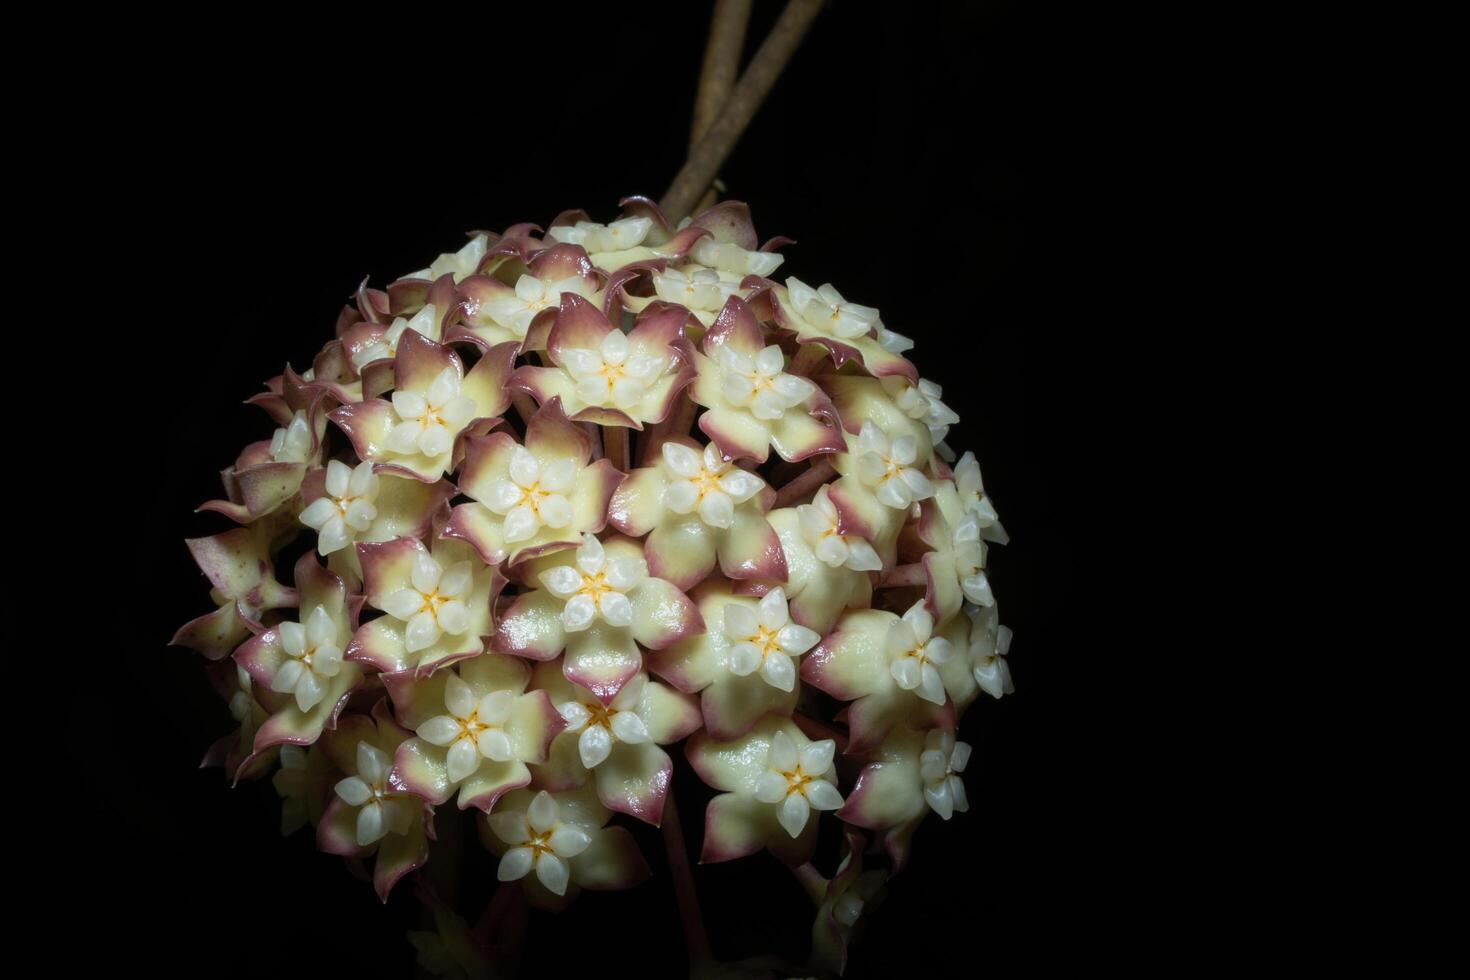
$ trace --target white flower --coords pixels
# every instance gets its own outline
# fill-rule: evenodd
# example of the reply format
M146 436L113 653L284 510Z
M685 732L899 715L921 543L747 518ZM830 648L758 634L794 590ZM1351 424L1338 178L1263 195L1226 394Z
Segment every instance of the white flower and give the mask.
M879 318L878 311L874 308L846 301L832 285L827 284L815 289L792 276L786 280L787 294L791 305L810 326L819 332L845 339L854 339L871 333Z
M444 369L429 386L425 394L397 389L392 395L392 406L400 421L393 425L386 441L387 449L405 456L417 452L432 458L445 454L451 449L455 435L473 418L477 409L473 399L460 395L461 378L453 366Z
M357 747L357 775L345 777L335 785L335 792L348 806L360 807L356 823L356 841L359 846L368 846L390 833L401 835L408 832L415 814L415 800L410 795L392 791L388 785L388 777L394 761L382 749L360 740Z
M322 606L316 606L306 619L306 625L296 622L281 622L277 628L282 648L286 656L272 678L271 689L278 693L293 693L299 709L306 712L323 699L328 686L326 680L336 676L342 668L343 651L338 642L337 625Z
M325 494L303 510L300 516L302 523L318 531L318 552L324 556L340 550L353 542L357 533L367 531L378 514L375 502L381 484L370 461L365 461L352 468L337 460L328 461L325 482Z
M721 310L729 296L737 291L737 284L724 281L718 273L711 269L698 268L685 271L671 268L653 275L653 284L656 295L665 301L681 305L691 310L716 313Z
M792 691L796 674L794 659L808 651L822 639L815 631L790 621L788 605L783 588L777 587L766 594L760 601L757 614L744 605L728 604L724 607L724 632L731 642L728 669L737 676L747 676L758 671L765 682L782 691Z
M906 336L890 330L879 320L875 325L877 342L881 348L890 353L897 354L902 354L914 347L914 342Z
M498 479L491 484L484 503L495 513L504 517L503 532L506 541L512 543L531 539L542 527L565 528L573 521L573 510L567 495L573 488L578 468L574 459L564 458L543 466L531 452L522 446L516 446L512 452L509 468L510 479Z
M560 565L542 572L539 580L552 594L566 602L560 616L564 629L569 632L585 631L598 616L613 627L626 627L632 622L632 605L626 593L647 576L647 563L641 558L621 557L608 561L602 545L593 534L584 534L582 543L575 552L575 566Z
M469 684L452 672L448 676L445 692L445 704L448 714L430 718L417 729L417 734L432 745L448 748L446 759L448 777L451 782L461 782L479 769L482 758L500 762L510 761L514 757L512 746L503 728L510 716L515 696L510 690L492 691L477 700Z
M960 458L954 469L954 481L962 503L966 510L975 513L983 538L1002 544L1008 543L1008 536L999 522L998 515L990 499L985 493L980 468L973 452L967 451Z
M445 569L425 551L416 552L410 578L411 587L398 589L386 597L383 604L384 611L407 624L405 632L405 645L408 652L413 653L431 646L444 634L459 635L470 629L471 619L466 602L473 584L473 571L470 561L461 561Z
M252 681L251 676L245 668L237 665L236 669L237 681L237 688L233 693L228 703L228 708L233 719L237 722L243 724L252 716L255 703L252 688Z
M754 474L726 461L714 443L707 444L702 454L681 443L665 442L662 446L662 456L669 478L663 492L663 503L669 510L679 514L697 512L701 521L709 526L722 529L731 527L734 522L734 507L752 498L765 487L764 481Z
M617 220L607 225L582 220L571 226L557 226L550 229L546 236L553 241L580 245L590 254L622 251L634 248L642 244L652 226L651 218L637 217Z
M959 416L940 400L942 393L941 387L930 380L921 379L916 386L903 381L902 388L895 399L899 409L911 418L922 422L928 427L932 442L937 445L946 438L950 426L960 421Z
M890 661L890 672L899 687L916 692L919 697L934 704L943 705L947 693L937 667L949 659L953 652L951 644L943 637L933 636L934 621L921 600L904 613L901 619L890 627L885 642L885 649Z
M534 868L540 882L555 895L565 895L570 873L567 861L586 850L592 840L584 830L559 820L559 806L549 793L541 790L531 802L526 812L491 813L488 818L489 827L503 841L514 846L501 857L496 874L500 881L518 880Z
M796 507L800 531L819 559L831 567L844 567L858 571L873 571L882 569L882 561L870 543L862 536L841 534L839 530L839 514L828 493L828 488L825 484L817 493L812 503Z
M952 545L958 581L966 599L979 606L993 606L994 599L985 569L987 554L978 515L973 511L966 511L954 529Z
M630 355L631 348L627 336L615 328L603 337L598 349L564 348L558 355L560 362L575 382L578 396L589 405L630 410L640 403L651 385L668 368L667 356L642 353Z
M458 252L441 254L429 267L410 274L407 278L435 280L446 273L452 273L456 283L475 273L488 248L488 236L482 233L474 236Z
M925 749L920 756L920 771L924 784L923 793L931 808L944 820L949 820L954 812L967 812L968 805L963 782L959 775L965 768L971 754L971 746L963 742L957 742L952 729L932 729L926 736Z
M395 317L385 332L376 340L354 354L352 358L354 364L359 370L366 365L381 359L395 357L397 346L405 329L411 329L428 338L435 339L438 335L438 324L434 304L425 304L411 319L401 316Z
M784 256L774 252L748 251L733 243L727 242L717 242L707 236L697 241L690 253L694 260L704 265L738 277L749 275L768 277L784 260Z
M1012 641L1012 632L1010 628L999 624L997 609L993 605L987 608L972 610L969 654L976 683L994 698L998 698L1015 692L1006 658Z
M858 436L855 451L858 476L862 483L872 488L878 500L894 509L905 509L913 503L934 496L934 487L928 477L915 465L919 448L917 437L906 434L892 440L879 426L870 421L865 421Z
M558 711L566 722L566 732L578 733L578 752L584 768L594 769L608 757L615 742L635 744L651 741L646 721L639 712L648 677L640 673L628 681L609 705L605 706L595 699L568 701L558 706Z
M795 839L806 826L811 809L822 811L839 809L844 802L835 785L835 769L833 765L836 744L831 739L814 742L798 750L793 740L783 731L776 731L772 737L766 769L758 778L755 787L755 798L762 802L779 805L777 817L782 826Z
M279 463L305 463L310 453L312 442L312 433L304 410L297 410L287 426L274 431L270 444L270 454L273 461Z
M518 338L524 338L532 322L543 310L558 308L562 293L571 293L585 297L589 295L587 285L579 276L568 277L558 281L546 282L528 274L522 274L515 283L513 295L495 297L484 302L483 309L493 321L509 330Z
M765 347L752 357L725 344L720 346L717 357L720 369L720 393L724 401L734 408L746 408L758 419L769 421L781 419L787 410L802 404L813 393L815 386L806 379L783 372L785 357L779 346L773 345Z

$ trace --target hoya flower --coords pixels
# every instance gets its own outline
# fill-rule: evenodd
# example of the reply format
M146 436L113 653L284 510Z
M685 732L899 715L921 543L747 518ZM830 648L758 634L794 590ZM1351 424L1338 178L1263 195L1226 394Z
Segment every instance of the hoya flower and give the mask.
M902 511L916 502L934 496L933 482L923 473L919 458L919 443L913 436L907 434L892 438L875 423L869 421L864 423L850 451L857 479L884 505Z
M844 803L837 789L833 760L836 746L832 740L811 741L788 719L768 715L745 735L729 741L717 741L701 730L687 742L686 754L701 779L720 792L707 806L702 863L731 860L765 848L788 864L800 864L809 859L816 840L817 821L811 811L837 810Z
M873 591L872 577L867 570L853 566L871 564L873 559L866 554L872 547L863 548L858 542L865 542L870 531L866 525L839 515L838 534L849 549L848 560L835 566L818 556L817 549L826 538L815 532L816 518L809 516L804 524L799 508L780 508L767 514L768 521L778 536L787 572L787 579L783 586L793 621L819 634L827 633L845 608L864 608L870 604Z
M953 484L947 480L936 484L936 497L922 503L916 529L920 540L931 549L921 558L926 584L926 599L932 612L943 621L955 615L965 600L977 605L988 606L995 602L986 572L987 550L976 512L969 510L960 511Z
M319 464L326 425L326 407L324 393L311 387L288 369L281 379L282 391L250 400L270 413L279 426L269 438L246 446L232 466L221 474L227 499L207 501L199 509L220 513L238 523L245 524L277 511L295 497L308 473Z
M884 898L883 888L889 873L881 869L864 869L865 838L852 828L845 828L843 855L835 874L825 885L813 927L812 963L840 976L844 972L849 945L862 925L865 916L870 916Z
M596 265L605 268L614 268L636 258L625 258L625 254L637 250L648 236L653 221L645 217L632 217L618 220L606 225L590 221L578 221L572 225L552 226L546 236L553 241L580 245L591 255Z
M484 639L493 633L491 604L505 582L494 569L487 568L466 544L441 538L434 542L432 551L417 539L404 537L381 543L357 544L357 552L363 571L367 604L387 614L365 623L356 632L346 654L348 659L371 665L385 673L414 669L423 675L449 663L475 656L485 649Z
M563 293L561 305L546 342L552 367L520 366L506 382L511 389L528 392L543 406L557 397L572 420L642 429L645 422L659 422L667 416L675 400L694 377L693 352L682 332L688 313L681 308L660 305L647 307L627 335L612 326L604 315L580 296Z
M530 418L523 447L508 433L498 432L468 440L458 488L473 500L457 506L443 534L469 542L487 563L513 566L524 560L577 546L585 533L601 531L605 525L607 506L623 475L605 458L590 463L593 447L588 435L562 413L559 400L554 399Z
M782 329L791 331L799 344L818 344L825 348L838 368L853 360L872 377L902 376L917 384L917 371L909 361L879 342L876 331L881 323L877 309L848 301L830 283L815 289L793 276L787 279L785 287L776 287L770 291L773 317ZM891 338L887 338L889 346L899 346Z
M880 571L883 566L882 560L871 544L860 535L843 533L843 518L830 496L829 487L825 485L818 490L810 504L799 505L796 510L802 537L818 560L833 568L846 568L857 571Z
M349 596L343 579L318 565L315 555L308 553L295 564L300 620L280 622L241 645L233 657L259 687L280 697L263 701L272 715L256 732L253 749L257 754L280 744L309 745L336 719L351 691L361 683L362 672L358 664L344 662L344 650L356 627L361 598Z
M622 827L606 825L612 814L591 793L589 788L557 792L517 790L509 794L480 824L481 841L500 858L496 876L501 882L523 881L532 904L547 909L563 908L582 889L602 891L628 889L648 878L650 872L632 836Z
M378 397L339 407L329 416L347 434L360 459L380 464L378 472L393 472L429 483L435 483L451 465L456 440L475 420L497 418L511 403L505 387L515 355L514 345L504 345L488 351L466 375L458 355L413 331L404 332L393 363L394 389L391 402Z
M596 305L599 301L600 283L586 252L578 245L557 245L537 253L514 280L508 282L494 276L478 275L465 280L459 290L463 298L463 325L458 332L451 332L451 338L463 337L486 349L507 342L514 342L526 349L544 350L547 332L559 309L562 294L575 294Z
M649 575L641 545L622 537L600 541L589 532L577 549L529 561L518 570L524 581L540 585L517 597L501 617L494 641L495 650L538 661L553 660L565 650L563 669L566 679L593 692L602 703L609 704L625 684L643 668L640 646L656 651L705 628L696 608L686 595L670 582Z
M681 740L700 726L700 712L692 698L638 673L626 683L610 703L604 703L589 690L567 681L555 661L536 665L533 685L546 693L567 725L552 744L548 765L537 770L537 785L556 790L582 785L592 775L602 805L655 825L660 821L672 773L672 761L660 746Z
M954 812L968 811L968 803L961 774L965 769L971 754L971 748L967 743L957 742L953 729L932 729L926 735L924 751L920 755L920 773L924 783L924 796L932 810L945 820L949 820Z
M906 378L892 376L879 379L850 374L828 374L814 379L830 396L849 433L855 436L870 425L888 438L890 444L910 436L916 463L921 467L931 465L937 440L928 419L949 424L959 420L946 408L942 411L920 405L916 399L923 400L923 389Z
M984 489L980 468L973 452L967 451L960 458L954 468L953 479L962 508L974 514L983 539L1001 544L1008 543L1008 537L1000 523L994 506Z
M651 272L650 277L654 293L653 297L639 297L626 292L621 294L623 303L627 308L639 311L655 300L678 305L687 310L706 328L711 325L729 297L741 293L739 280L731 281L714 269L695 265L680 268L669 267ZM634 273L645 271L629 268L619 275L631 278Z
M908 611L903 618L879 609L851 610L843 614L836 627L802 662L801 679L838 699L853 702L846 711L850 734L848 754L860 755L877 746L894 726L920 727L953 726L953 710L940 668L952 660L952 645L946 637L934 635L930 616L920 603Z
M970 609L971 623L967 653L975 683L995 699L1015 692L1007 659L1013 634L1010 628L999 624L996 606L991 606Z
M845 448L837 415L824 393L808 379L785 373L785 356L779 347L768 343L751 307L732 295L702 341L702 354L694 355L698 376L690 392L694 401L708 409L699 417L699 426L727 457L765 462L772 446L784 460L797 461L825 452L842 452Z
M664 441L655 465L633 470L612 495L607 520L620 531L634 537L648 535L645 551L651 572L685 590L705 579L718 561L722 573L731 578L755 578L785 581L786 569L777 536L764 517L773 495L760 477L725 460L714 443L700 448L689 440Z
M909 383L906 378L883 378L883 387L893 395L896 405L910 418L922 423L928 428L931 445L938 446L947 436L950 426L959 422L959 416L942 401L942 389L937 383L921 378L916 385Z
M732 242L722 242L709 238L703 238L696 242L690 252L691 257L702 265L739 278L752 275L767 279L781 264L785 257L773 252L747 250Z
M217 609L187 623L176 632L170 643L195 649L211 660L220 660L230 655L243 640L265 628L258 622L265 611L298 604L298 597L294 590L283 587L274 577L273 557L285 520L276 520L278 513L250 525L212 536L190 539L185 542L195 561L212 586L211 595Z
M478 270L488 251L490 242L489 235L483 232L471 234L469 241L456 252L440 254L427 268L411 274L404 278L434 281L447 274L457 283L472 275Z
M398 537L421 537L429 533L435 516L445 507L454 487L443 480L430 484L389 473L379 476L370 460L352 467L333 459L325 467L311 472L301 486L304 508L299 517L301 523L317 532L316 551L333 559L328 566L354 580L360 580L361 572L353 545L358 542L383 542Z
M932 808L925 791L934 788L926 782L921 760L927 746L927 730L898 726L865 754L867 760L837 816L847 824L877 832L880 842L890 857L895 873L907 862L912 834Z
M280 834L288 836L306 825L320 823L330 785L331 766L318 741L308 748L286 743L280 746L278 759L279 767L272 777L272 785L282 800Z
M443 338L441 323L445 312L431 303L425 305L410 317L397 316L388 325L363 323L358 325L355 334L350 334L349 351L353 365L361 372L366 366L375 362L396 357L398 347L406 330L412 330L429 341L440 342Z
M732 594L730 584L716 579L702 584L694 594L706 630L649 655L649 669L683 692L700 695L704 726L713 738L727 740L743 735L766 714L789 716L794 709L800 692L796 684L785 682L788 668L794 681L796 660L819 641L819 635L790 622L784 594L779 587L760 599Z
M236 728L212 742L201 762L201 767L221 766L229 778L236 782L257 778L265 774L272 760L270 752L256 754L253 750L255 735L259 728L269 717L269 712L256 699L252 680L248 672L230 660L210 664L210 676L227 704Z
M346 716L339 727L324 738L323 748L342 774L316 830L319 849L353 859L376 854L372 881L381 900L386 902L391 889L401 878L425 864L429 858L428 825L433 810L423 800L394 785L391 776L393 757L409 734L394 719L381 700L370 713Z
M396 784L436 805L458 792L459 809L474 807L488 813L502 793L531 783L530 764L545 763L550 742L565 725L543 690L526 691L532 673L523 660L487 653L425 678L402 674L384 676L399 721L415 733L397 748L393 777Z

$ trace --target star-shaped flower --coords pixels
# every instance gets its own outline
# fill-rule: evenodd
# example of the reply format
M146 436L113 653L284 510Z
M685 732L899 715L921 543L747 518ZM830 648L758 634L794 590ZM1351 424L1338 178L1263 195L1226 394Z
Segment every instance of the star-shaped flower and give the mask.
M705 628L697 610L687 596L668 581L649 576L641 545L622 537L600 541L587 533L578 549L525 563L519 571L525 581L540 585L517 598L502 616L494 642L497 651L540 661L552 660L565 650L563 669L568 680L592 691L605 705L611 702L623 685L643 667L640 646L656 651Z
M608 503L623 475L606 459L589 462L594 447L585 432L562 413L559 400L554 399L531 417L523 447L508 433L498 432L468 440L458 488L473 499L456 507L444 534L471 543L486 562L514 566L525 560L577 546L585 533L603 530Z
M652 573L686 589L705 579L718 560L722 572L730 578L755 578L785 581L786 571L777 536L763 516L773 495L761 478L723 458L714 443L700 448L690 441L672 440L663 443L656 464L633 470L613 494L609 509L609 522L625 534L636 537L648 535L645 551Z
M393 773L395 783L436 805L447 801L457 790L459 809L474 807L488 813L502 793L531 783L530 765L545 763L550 743L565 725L543 690L526 690L531 678L531 668L516 658L486 653L424 678L405 673L384 676L399 719L416 733L397 748Z
M612 326L600 311L576 294L563 293L558 314L546 341L551 367L523 365L506 382L510 389L530 393L541 406L558 397L571 420L643 429L644 423L662 421L668 414L675 399L694 377L693 352L682 334L688 311L661 304L647 307L627 335Z
M441 538L435 541L432 552L416 539L404 537L381 543L356 545L363 571L367 603L387 614L359 627L347 652L347 659L369 664L386 673L410 669L426 674L438 667L479 654L493 629L491 606L505 580L495 570L485 567L466 544Z
M690 738L685 752L699 777L720 792L707 807L702 863L732 860L765 848L790 865L808 861L816 842L817 821L810 819L811 811L835 810L843 804L832 763L835 747L831 740L811 741L788 719L768 715L745 735L729 741L716 741L702 730Z
M772 446L784 460L798 461L823 452L839 452L845 449L836 414L825 394L808 379L785 372L785 357L780 347L768 342L751 308L732 295L702 342L702 353L695 356L698 377L690 393L694 401L708 409L699 417L699 425L727 457L765 462Z

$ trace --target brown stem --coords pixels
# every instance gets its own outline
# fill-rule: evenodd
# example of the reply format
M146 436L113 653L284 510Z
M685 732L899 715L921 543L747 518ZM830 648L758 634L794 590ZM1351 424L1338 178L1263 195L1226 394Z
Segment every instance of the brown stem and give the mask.
M671 792L666 798L661 821L663 835L683 928L691 975L712 965L713 960L693 878L686 845L674 796Z
M715 0L708 39L695 102L690 142L691 151L697 145L726 103L736 82L751 8L751 0Z
M821 7L823 0L789 0L777 22L734 87L724 107L694 148L659 204L671 222L677 222L688 215L710 185L807 32Z
M884 588L917 586L926 584L927 580L925 570L921 561L909 564L898 566L880 581L879 587Z
M473 942L484 954L493 968L493 977L518 977L524 937L529 914L524 889L519 881L510 881L499 885L470 933Z
M737 79L752 0L715 0L708 39L697 92L691 129L690 150L696 146L726 103ZM717 180L705 192L691 213L701 213L717 201Z
M583 422L579 423L591 442L591 455L590 462L594 462L603 457L603 442L599 425L593 422Z
M778 490L773 506L777 508L787 507L804 500L811 495L832 476L835 471L831 463L825 458L811 464L806 471L797 476Z
M643 445L641 457L641 466L655 465L663 443L672 437L689 436L699 407L687 394L675 400L675 405L663 422L658 423L648 432Z
M617 425L605 425L602 430L604 449L604 455L616 467L623 472L627 472L629 468L629 434L630 430L626 427Z

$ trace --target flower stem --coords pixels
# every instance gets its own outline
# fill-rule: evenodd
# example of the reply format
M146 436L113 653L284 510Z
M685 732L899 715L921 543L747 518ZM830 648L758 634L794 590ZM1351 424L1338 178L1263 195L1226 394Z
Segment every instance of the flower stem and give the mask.
M829 881L814 866L810 861L799 866L791 867L792 874L801 885L814 905L820 906L825 899Z
M690 140L691 151L696 147L728 100L737 78L752 4L750 0L715 0L710 29L697 91ZM710 187L694 210L699 213L715 203L715 189Z
M471 932L471 938L495 967L497 976L510 977L518 975L523 943L529 911L521 883L513 881L500 883Z
M537 410L536 405L531 396L523 392L518 392L512 395L512 402L519 416L524 424L529 425L531 419Z
M879 588L908 587L927 584L926 572L921 561L895 567L879 584Z
M623 426L613 425L607 425L602 427L602 432L604 447L604 456L612 462L615 467L624 472L629 470L629 429Z
M681 919L691 975L714 965L693 879L686 845L674 796L671 792L666 798L662 816L661 825Z
M824 458L813 463L802 473L794 478L779 489L773 506L777 508L787 507L805 500L832 476L835 471L830 462Z
M691 152L659 204L669 220L676 223L687 215L705 193L809 29L822 5L822 0L789 0L777 22L734 87L719 114Z

